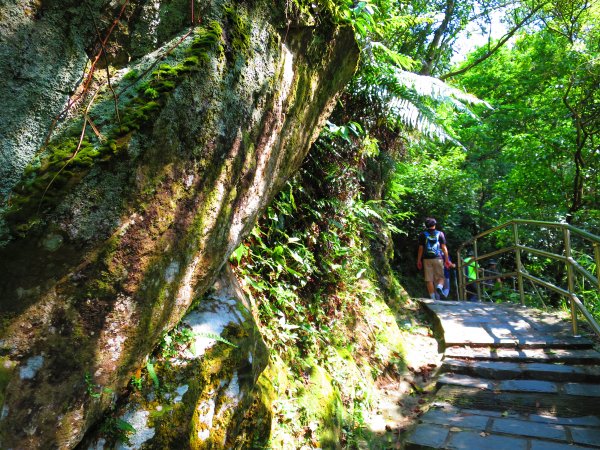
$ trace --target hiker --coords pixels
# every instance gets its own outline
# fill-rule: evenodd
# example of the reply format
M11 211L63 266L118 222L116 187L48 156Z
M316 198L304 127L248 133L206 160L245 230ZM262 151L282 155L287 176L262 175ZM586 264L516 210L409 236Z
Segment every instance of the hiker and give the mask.
M499 293L501 287L502 281L500 277L500 273L497 267L497 260L492 259L487 263L487 267L483 271L483 275L486 279L483 281L484 295L487 298L492 299L495 293ZM487 278L492 277L494 278Z
M483 275L486 277L491 276L495 276L496 278L488 279L483 282L489 287L493 287L501 284L501 278L499 277L500 273L497 267L497 260L491 259L488 263L487 269L484 269Z
M449 268L451 266L444 233L436 229L437 221L433 218L426 218L425 223L426 230L419 234L419 243L417 261L417 266L419 270L424 269L424 276L426 283L428 293L431 299L436 299L436 292L442 299L445 279L444 272L444 267Z
M477 278L477 274L479 267L477 261L474 260L474 254L472 250L469 250L467 258L464 259L464 272L466 283L467 301L479 301L477 290L476 282Z

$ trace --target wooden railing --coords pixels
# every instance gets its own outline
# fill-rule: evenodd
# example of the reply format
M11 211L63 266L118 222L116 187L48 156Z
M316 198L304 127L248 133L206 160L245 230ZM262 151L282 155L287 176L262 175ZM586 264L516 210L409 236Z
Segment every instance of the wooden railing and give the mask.
M459 289L459 298L464 301L467 297L467 283L477 291L474 295L481 299L482 283L499 278L516 277L521 304L525 302L524 280L528 280L535 285L540 285L567 298L570 306L573 334L578 335L577 312L581 313L595 333L600 337L600 326L585 306L576 289L575 276L580 276L592 284L596 292L600 292L600 237L565 223L560 223L515 219L481 233L459 246L457 253ZM522 263L522 257L525 253L564 263L566 270L566 285L561 286L532 275L525 269ZM560 246L562 254L526 246L520 243L520 228L524 226L534 226L542 230L555 229L562 233ZM476 269L477 277L473 280L466 280L465 267L473 263L477 268L481 262L510 252L514 253L515 270L511 272L494 273L482 276ZM591 248L586 248L586 252L591 252L595 261L596 275L592 274L572 257L572 244L574 235L582 239ZM509 229L513 244L484 254L478 254L478 243L485 237ZM469 261L465 264L465 251L468 247L473 249Z

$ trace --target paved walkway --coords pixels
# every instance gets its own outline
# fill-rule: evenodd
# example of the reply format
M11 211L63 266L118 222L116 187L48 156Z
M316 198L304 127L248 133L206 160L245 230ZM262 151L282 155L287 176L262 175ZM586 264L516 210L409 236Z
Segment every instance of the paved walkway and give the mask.
M531 450L580 450L600 447L600 353L593 348L593 342L584 337L572 337L569 323L555 315L514 305L422 300L423 305L434 315L445 350L436 399L406 442L406 449Z

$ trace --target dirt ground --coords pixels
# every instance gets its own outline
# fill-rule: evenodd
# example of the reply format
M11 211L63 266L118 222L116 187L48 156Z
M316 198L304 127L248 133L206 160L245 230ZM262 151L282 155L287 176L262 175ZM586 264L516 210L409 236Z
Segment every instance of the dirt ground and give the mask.
M403 441L412 427L426 410L435 391L435 381L438 369L441 364L442 354L438 352L438 343L435 339L427 315L420 310L417 301L405 305L397 315L397 321L403 337L406 367L397 367L382 374L377 381L378 399L372 413L365 421L364 437L357 448L361 449L378 450L403 449Z

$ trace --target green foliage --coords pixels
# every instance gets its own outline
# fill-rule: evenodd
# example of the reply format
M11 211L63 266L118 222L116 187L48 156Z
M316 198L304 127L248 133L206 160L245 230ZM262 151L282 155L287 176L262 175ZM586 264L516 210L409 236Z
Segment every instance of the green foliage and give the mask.
M149 376L153 383L155 389L159 389L160 387L160 382L155 370L154 365L149 359L146 364L146 368Z
M142 390L143 384L143 378L141 377L136 377L135 375L131 377L130 382L131 385L135 390L140 391Z
M247 53L250 47L250 29L248 19L243 17L239 11L239 6L231 5L225 5L224 10L225 16L230 25L229 29L230 38L231 40L230 45L235 52L239 54L243 54Z
M596 112L600 99L594 86L599 82L597 60L598 38L590 24L589 36L573 44L562 34L547 30L521 36L513 48L504 50L460 78L460 83L469 90L490 99L495 110L484 112L481 123L464 118L458 125L462 141L471 151L467 167L472 176L482 180L482 211L487 221L502 222L515 216L555 221L568 220L587 228L595 226L598 215L597 197L600 165L594 155L600 128L600 115Z
M238 346L230 341L226 339L218 334L209 332L197 332L199 333L194 333L194 336L209 338L228 345L234 348L238 348Z
M203 337L216 340L217 341L228 345L237 349L237 345L223 337L215 333L207 332L195 332L187 326L183 324L180 324L170 332L163 335L160 345L161 355L166 361L175 357L189 347L193 354L195 350L193 346L196 337Z
M90 373L86 373L84 379L86 386L86 391L88 395L92 398L96 399L100 398L105 394L110 394L114 391L111 389L96 385L93 381L92 377Z
M124 80L128 80L129 81L137 79L139 75L139 73L137 70L133 69L133 70L128 71L123 77Z
M180 325L169 333L164 334L160 344L162 357L167 360L176 356L184 349L188 347L192 342L194 338L194 333L190 328Z
M389 221L390 213L381 201L364 200L361 184L363 161L377 153L377 146L372 140L365 139L360 125L353 123L337 126L330 123L319 139L300 173L276 197L247 240L233 252L231 259L248 293L254 297L259 307L260 319L270 344L286 360L314 355L319 359L330 346L345 345L343 329L352 318L354 310L377 293L371 283L374 273L371 263L368 239L378 236L374 224Z
M102 425L100 431L105 438L110 442L120 442L127 445L130 445L130 441L129 436L136 432L135 428L127 422L117 417L111 417L106 418Z

